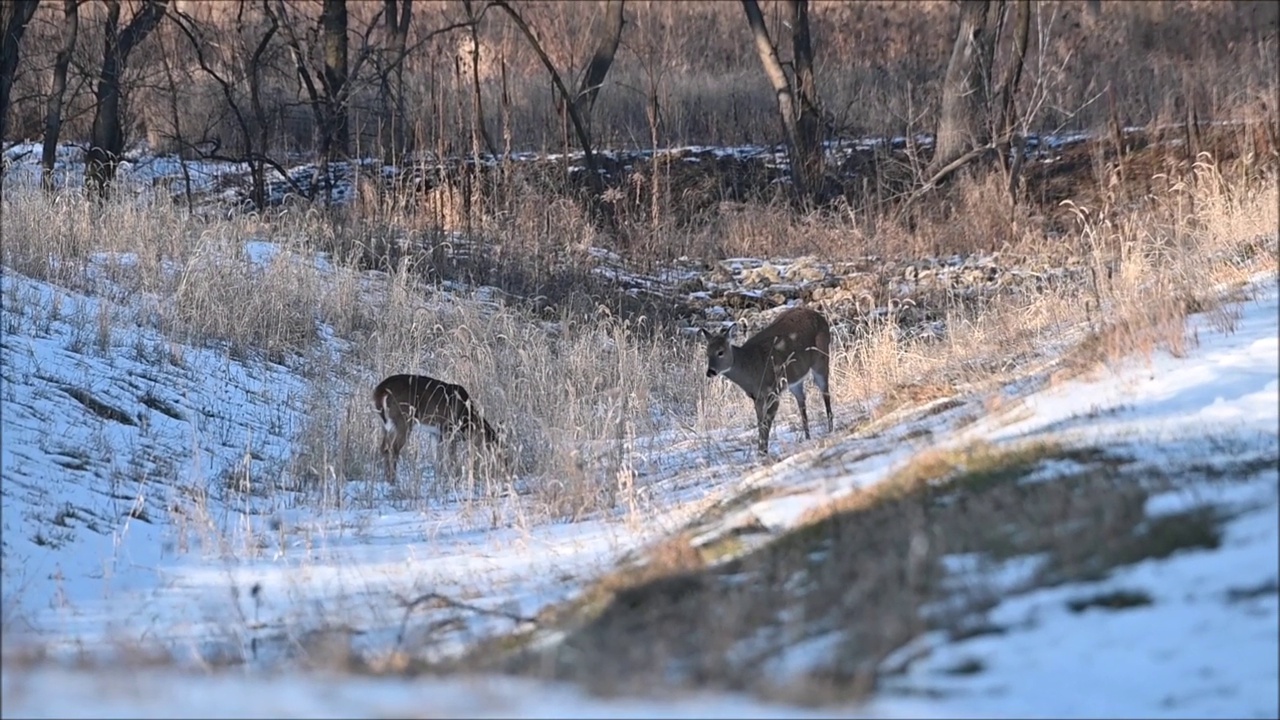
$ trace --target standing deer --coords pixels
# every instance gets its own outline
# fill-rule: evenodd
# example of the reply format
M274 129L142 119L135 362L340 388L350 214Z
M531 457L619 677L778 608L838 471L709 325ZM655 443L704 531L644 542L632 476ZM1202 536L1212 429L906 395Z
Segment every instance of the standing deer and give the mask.
M822 394L828 421L828 433L833 430L831 403L828 387L829 367L830 327L826 318L812 309L797 307L785 311L766 327L739 346L732 345L728 337L731 327L712 333L702 328L701 333L707 340L708 378L720 374L742 388L755 403L759 435L758 453L767 456L771 427L776 414L783 385L788 385L797 402L805 438L810 438L803 383L804 377L812 370L814 380Z
M459 438L466 438L474 449L476 445L498 446L498 435L476 409L464 387L421 375L399 374L385 378L374 390L373 399L383 421L384 433L380 450L384 457L388 482L395 482L397 459L406 442L414 421L433 429L440 435L437 447L437 468L442 466L444 445L448 443L452 452L456 452L455 443Z

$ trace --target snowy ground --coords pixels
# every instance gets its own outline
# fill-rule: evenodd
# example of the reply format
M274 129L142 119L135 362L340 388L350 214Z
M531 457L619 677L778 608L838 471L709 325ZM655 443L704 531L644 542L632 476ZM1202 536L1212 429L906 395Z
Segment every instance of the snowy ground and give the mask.
M727 449L708 455L706 438L640 438L635 460L644 505L576 523L523 522L518 499L501 508L499 521L456 500L405 511L357 481L338 498L317 498L283 473L305 409L306 384L294 368L175 343L153 329L144 310L101 312L103 300L38 282L4 269L1 281L0 446L3 504L4 716L197 716L576 715L803 716L804 712L737 696L624 700L591 698L571 687L504 678L395 679L325 674L347 650L369 660L409 651L432 657L458 650L479 636L531 625L537 610L568 597L655 537L680 527L710 505L756 487L773 491L697 529L703 543L749 526L745 549L792 529L806 512L884 478L925 448L1044 439L1070 444L1119 446L1153 466L1231 471L1242 464L1264 470L1214 483L1193 483L1149 501L1150 516L1208 502L1230 513L1221 547L1128 565L1099 582L1026 590L1007 577L1008 594L990 615L1006 632L958 641L923 635L887 663L899 668L868 705L841 712L869 716L1280 716L1277 566L1280 537L1275 462L1280 458L1276 278L1260 278L1236 311L1193 318L1198 344L1184 357L1136 358L1095 377L1049 386L1049 368L1030 369L995 412L973 396L880 424L875 433L849 435L858 408L838 407L835 435L802 442L786 402L773 438L784 459L763 465L751 458L749 425L718 435ZM1120 610L1078 608L1080 600L1120 590L1146 596L1148 603ZM821 642L795 647L776 672L820 664ZM162 651L169 656L163 670L102 669L106 666ZM463 608L412 602L433 592L466 604ZM97 667L91 673L60 662L70 657ZM29 664L32 647L55 661ZM955 557L956 578L976 571ZM280 478L279 486L257 487L260 478ZM171 176L159 166L137 172Z
M6 668L3 683L5 717L56 718L84 717L113 718L262 718L310 717L325 718L386 717L636 718L667 717L712 718L830 718L830 713L760 703L745 697L698 695L664 699L594 698L569 685L553 685L509 678L392 679L323 675L260 677L227 674L193 677L164 670L148 673L101 671L92 674L54 669L22 674ZM886 717L926 717L915 712Z
M180 198L188 192L197 197L214 197L232 207L247 202L249 163L221 161L184 161L173 155L153 155L144 145L126 152L116 174L124 185L132 185L141 198L160 191ZM596 162L628 171L633 164L658 157L677 158L685 163L696 164L723 158L763 162L768 168L781 169L787 167L785 148L750 144L738 146L681 146L659 149L595 150ZM330 166L331 199L336 203L349 202L354 196L352 179L355 172L387 178L402 173L420 182L449 168L473 162L469 156L441 159L428 154L400 169L367 159L353 164L335 163ZM307 163L288 167L286 179L273 169L266 169L268 204L278 204L294 193L319 198L321 173L318 165ZM9 165L6 182L34 187L40 185L42 144L34 141L10 143L0 149L0 160ZM831 167L840 166L851 154L882 146L900 150L909 145L906 136L831 140L825 145ZM58 187L82 187L84 183L84 149L75 145L59 144L52 181ZM1051 163L1064 148L1089 140L1088 134L1068 134L1028 135L1024 144L1030 157ZM511 152L509 160L519 163L560 163L566 159L564 154L526 151ZM586 170L585 157L580 151L568 154L571 173ZM479 157L480 165L495 166L503 159L484 154ZM929 135L917 135L912 142L920 146L930 146L934 140ZM1123 132L1130 134L1145 132L1144 128L1128 127Z
M75 439L65 426L40 439L21 435L49 384L14 384L21 348L37 341L5 334L5 611L43 639L78 646L95 637L138 642L168 634L173 644L206 648L211 635L240 651L256 637L315 626L310 620L345 618L373 646L387 642L404 613L370 598L437 590L480 593L474 602L530 614L640 541L621 521L498 531L451 529L447 507L434 517L411 513L369 519L364 530L320 530L308 552L294 544L250 562L193 553L165 555L167 524L129 522L120 508L100 520L117 528L107 535L81 532L58 549L23 543L14 529L90 476L62 465L43 465L45 494L25 503L30 488L10 481L22 463L58 463L57 441ZM1276 472L1273 465L1256 474L1152 497L1147 511L1154 516L1196 503L1215 503L1233 512L1219 550L1185 552L1123 568L1099 583L1078 583L1010 595L991 614L1008 632L956 642L925 635L904 650L906 672L887 682L870 704L845 712L875 716L1276 716L1280 711L1277 570L1280 539ZM1184 357L1136 358L1101 375L1038 390L959 430L951 430L942 412L929 445L1051 437L1068 442L1151 447L1150 463L1280 458L1276 279L1262 278L1225 332L1222 317L1194 317L1198 345ZM733 696L641 701L590 699L571 688L512 680L441 679L428 682L293 674L265 680L250 665L215 674L81 672L44 666L30 670L9 662L4 675L5 715L326 714L335 716L564 714L767 715L798 713ZM867 455L867 440L848 438L797 450L790 458L747 474L737 485L779 485L793 492L744 509L772 531L790 527L803 511L881 476L920 447L887 432L873 455L841 466L832 457ZM1151 603L1121 610L1071 608L1074 601L1117 590L1143 593ZM55 379L64 369L51 351L32 375ZM260 585L256 608L246 588ZM50 583L50 568L59 569L61 581ZM730 516L718 530L743 522ZM274 695L254 691L270 682ZM963 664L982 672L954 673ZM29 616L11 607L45 611Z
M1261 470L1154 496L1146 504L1149 518L1200 505L1222 507L1231 517L1217 551L1182 552L1163 560L1148 560L1120 569L1099 583L1075 583L1013 596L995 608L991 621L1012 631L938 646L889 687L904 692L931 690L946 697L935 704L940 711L1004 717L1046 713L1059 716L1276 717L1280 712L1280 589L1277 584L1280 561L1280 440L1280 364L1275 277L1260 282L1258 300L1242 305L1231 333L1212 328L1217 323L1201 315L1193 320L1199 346L1183 359L1159 355L1148 364L1134 359L1119 372L1090 382L1074 382L1029 396L1017 407L979 421L959 435L996 441L1044 435L1076 444L1126 446L1149 462L1177 471L1185 467L1232 469L1254 459ZM1079 607L1079 601L1121 591L1147 597L1149 604L1118 610ZM966 663L983 671L963 676L945 671Z
M577 588L576 583L611 566L647 539L676 528L712 494L729 490L725 480L746 460L711 469L690 460L688 445L670 441L666 455L643 464L646 503L615 516L569 524L530 525L516 497L506 506L477 508L456 500L403 510L381 483L348 481L337 498L320 496L288 476L291 440L303 422L305 382L287 367L259 360L234 360L222 352L174 344L147 326L143 317L116 326L101 340L94 330L103 298L83 296L6 271L3 281L3 547L5 645L31 640L65 652L109 652L120 643L157 646L198 663L247 662L259 667L304 657L311 633L341 624L359 652L389 652L402 645L449 651L481 632L505 631ZM430 593L444 594L491 613L414 606L412 601Z

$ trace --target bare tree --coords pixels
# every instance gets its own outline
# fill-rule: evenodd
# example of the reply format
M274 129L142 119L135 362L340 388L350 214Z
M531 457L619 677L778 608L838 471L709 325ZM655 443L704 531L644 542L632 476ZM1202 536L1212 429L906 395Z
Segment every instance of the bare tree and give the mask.
M262 209L266 204L266 168L273 168L284 178L289 178L284 169L268 155L270 125L262 100L262 73L271 43L280 28L273 13L267 12L267 0L263 0L265 27L251 27L245 15L248 0L242 0L236 16L238 38L252 37L252 49L238 47L235 51L240 57L239 69L230 73L219 70L209 56L211 47L228 47L227 43L214 43L202 35L200 23L181 10L171 13L172 21L186 37L196 54L196 60L201 70L217 83L240 133L243 152L239 155L222 155L219 142L213 142L214 150L201 152L205 158L238 162L245 161L249 166L252 185L250 199L255 208ZM245 109L236 89L247 85L250 108ZM209 139L203 138L201 146Z
M79 7L84 0L64 0L63 7L64 11L63 42L55 58L53 70L51 91L46 104L45 124L42 151L42 187L50 191L54 188L53 173L56 164L57 148L61 130L63 105L67 83L68 71L78 38L79 16Z
M821 191L823 172L823 158L821 113L814 75L814 57L809 25L807 0L786 0L787 22L791 29L794 81L788 76L766 25L757 0L741 0L763 69L775 93L791 168L791 177L796 198L805 204L814 200Z
M347 18L345 0L325 0L318 26L305 32L310 40L319 35L319 40L306 43L300 38L296 20L289 13L290 4L282 0L264 3L267 11L278 25L292 57L296 75L308 99L318 132L321 164L319 175L325 188L331 181L328 163L339 157L348 157L350 152L348 113L351 92L365 62L375 54L369 37L381 22L387 6L382 5L359 34L360 44L354 60L348 63ZM312 56L317 50L320 58Z
M1017 117L1015 100L1021 80L1029 41L1030 29L1031 5L1030 0L1017 0L1017 18L1009 67L1005 71L1004 78L996 95L1000 103L1000 114L995 123L994 130L997 137L1004 138L1010 134Z
M484 14L491 6L487 4L477 14L471 0L462 0L469 26L470 38L469 49L470 57L469 61L472 86L472 148L474 161L479 163L479 153L481 139L490 156L494 157L498 154L494 143L487 129L483 104L480 77L480 51L479 26Z
M119 29L120 0L107 0L107 16L104 35L104 55L95 92L95 110L86 173L87 182L100 198L107 193L113 180L124 145L124 140L120 112L122 87L121 80L131 53L155 28L167 10L168 0L146 0L121 33Z
M505 0L492 0L491 4L503 10L511 19L524 36L547 71L573 127L576 136L582 148L587 169L588 180L593 197L598 198L603 189L586 124L578 110L571 94L541 42L523 17Z
M323 33L323 72L320 76L328 102L321 105L327 116L323 128L322 151L327 158L336 155L348 157L350 149L350 138L346 98L348 74L348 42L347 38L348 22L346 0L324 0L321 16L321 26Z
M624 25L624 8L625 0L608 0L603 25L599 28L596 43L596 47L581 79L575 99L576 111L587 121L589 130L592 111L600 90L614 61L620 41Z
M3 35L0 39L0 141L7 137L7 122L12 84L17 71L21 39L38 5L37 0L18 0L8 4L0 18L3 23ZM0 188L3 181L3 168L0 166Z
M1013 145L1015 124L1019 122L1015 102L1022 75L1029 39L1031 6L1028 0L1019 0L1013 38L1002 81L997 85L995 81L995 52L1004 28L1009 6L1006 0L959 0L960 14L958 30L944 81L941 112L935 137L934 155L927 170L928 177L919 192L928 192L974 160L998 152L998 157L1004 158ZM1015 184L1021 161L1019 156L1014 161L1010 188Z
M403 71L407 48L408 33L411 21L413 0L383 0L387 35L385 45L385 65L379 73L383 119L382 138L383 159L385 164L394 164L408 151L409 145L405 119Z
M991 0L959 0L960 10L959 23L952 52L944 78L941 111L935 137L935 148L929 174L935 174L990 140L989 112L990 108L990 75L997 33L989 31L988 17L992 8Z
M1008 6L1006 0L959 0L961 8L960 23L944 82L941 114L935 138L935 154L926 171L927 179L897 210L898 218L904 217L915 202L947 180L950 176L978 158L995 156L1003 159L1016 150L1009 172L1009 192L1015 193L1023 155L1014 127L1020 123L1025 127L1035 109L1026 110L1019 120L1015 102L1022 75L1029 40L1031 5L1029 0L1019 0L1017 21L1009 60L1000 85L993 83L995 50L1004 27Z
M1019 179L1025 157L1024 143L1015 132L1015 125L1018 121L1016 98L1021 81L1027 50L1029 44L1031 8L1030 0L1018 0L1017 8L1018 14L1012 50L1011 65L1007 68L998 95L1000 102L1000 114L994 127L1002 157L1012 156L1009 171L1008 188L1011 196L1016 197ZM1023 120L1024 124L1028 121L1030 113Z

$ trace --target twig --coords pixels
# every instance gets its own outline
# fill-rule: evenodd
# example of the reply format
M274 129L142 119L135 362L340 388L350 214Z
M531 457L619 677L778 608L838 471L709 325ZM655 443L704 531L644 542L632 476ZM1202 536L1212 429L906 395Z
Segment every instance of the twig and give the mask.
M907 211L916 201L935 188L945 179L966 165L990 151L997 149L1000 145L1000 141L992 141L969 151L940 169L921 187L912 194L896 213L896 219L901 219Z
M469 611L484 616L504 618L519 624L536 622L535 618L499 609L490 609L455 599L440 593L430 592L419 596L411 600L401 597L399 602L406 607L397 636L397 645L403 643L409 617L420 606L432 602L434 607Z

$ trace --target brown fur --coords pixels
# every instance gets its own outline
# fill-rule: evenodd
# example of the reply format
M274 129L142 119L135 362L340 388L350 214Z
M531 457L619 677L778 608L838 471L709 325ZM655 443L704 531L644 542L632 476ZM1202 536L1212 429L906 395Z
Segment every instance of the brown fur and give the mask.
M455 440L462 437L479 444L497 445L499 441L497 433L477 411L467 391L461 386L421 375L400 374L387 377L373 390L373 400L383 421L384 431L381 449L389 482L394 482L398 457L406 442L414 422L436 428L440 434L440 449L447 443L452 447ZM443 458L438 453L437 467Z
M742 388L755 402L759 435L758 453L767 455L769 438L782 386L788 385L797 402L806 439L810 437L802 378L811 371L822 395L828 420L828 433L834 429L828 384L829 372L830 326L825 317L810 308L797 307L787 310L771 323L740 346L733 346L729 339L729 328L712 334L702 329L703 336L707 338L708 377L722 375Z

